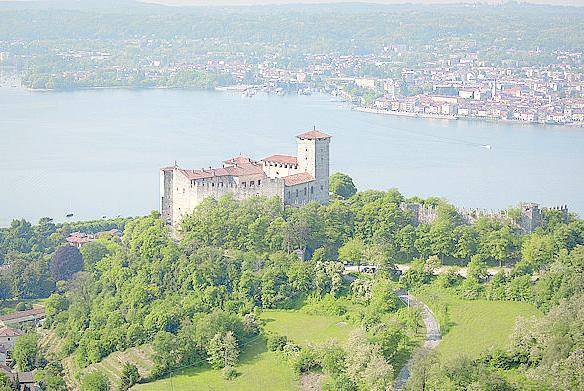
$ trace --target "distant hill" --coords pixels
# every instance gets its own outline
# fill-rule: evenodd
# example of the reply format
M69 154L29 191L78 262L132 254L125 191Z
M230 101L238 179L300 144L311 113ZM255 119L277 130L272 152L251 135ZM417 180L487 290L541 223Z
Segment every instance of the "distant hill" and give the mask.
M97 10L146 9L150 10L167 8L163 6L187 6L238 6L261 5L288 5L292 6L305 5L323 5L336 4L351 7L399 5L464 4L502 4L515 1L503 0L374 0L370 1L340 0L140 0L20 0L0 0L0 9L44 9ZM584 6L584 0L521 0L515 2L545 5L566 6Z
M301 3L306 4L329 3L356 3L397 4L455 4L459 3L484 4L500 4L508 1L505 0L380 0L366 1L344 0L144 0L148 2L169 5L247 5L270 4L296 4ZM526 3L569 6L584 6L583 0L521 0L520 3Z

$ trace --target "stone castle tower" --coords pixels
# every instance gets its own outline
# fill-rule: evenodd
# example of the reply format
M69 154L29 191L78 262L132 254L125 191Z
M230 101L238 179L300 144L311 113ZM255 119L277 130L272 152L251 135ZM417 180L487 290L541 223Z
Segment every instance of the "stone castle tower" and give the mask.
M297 136L297 145L298 143L297 157L298 167L301 172L306 172L312 175L315 179L314 199L323 202L328 202L329 196L329 178L330 174L329 169L329 153L330 137L325 137L321 138L315 137L310 137L315 130L307 133L305 138L301 135Z

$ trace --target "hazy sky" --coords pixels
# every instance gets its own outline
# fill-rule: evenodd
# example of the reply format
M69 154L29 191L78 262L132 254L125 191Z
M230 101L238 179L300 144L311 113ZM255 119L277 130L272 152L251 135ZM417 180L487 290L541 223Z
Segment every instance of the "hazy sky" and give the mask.
M360 0L146 0L148 1L162 4L181 5L235 5L280 4L309 3L357 2ZM463 2L468 3L500 3L502 0L412 0L369 0L360 2L388 4L405 3L433 4L442 3L459 3ZM522 0L526 2L544 4L569 5L577 5L584 6L584 0Z
M329 3L349 3L362 2L367 3L390 4L410 3L417 4L472 3L500 3L507 0L142 0L140 1L169 5L251 5L274 4L295 4L302 3L306 4ZM568 5L575 6L584 6L584 0L517 0L520 2L526 2L538 4ZM7 1L31 1L29 0L0 0L0 2ZM52 1L50 0L35 0L38 1Z

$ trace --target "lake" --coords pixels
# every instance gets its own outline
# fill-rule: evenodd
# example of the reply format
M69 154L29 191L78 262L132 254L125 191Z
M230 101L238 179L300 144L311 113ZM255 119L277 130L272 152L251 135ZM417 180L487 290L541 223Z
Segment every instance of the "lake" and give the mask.
M8 225L11 219L22 217L35 221L46 215L62 221L69 210L78 219L140 215L158 208L159 188L159 168L176 162L185 168L198 168L219 165L227 158L243 153L259 159L275 153L295 154L295 135L315 126L333 136L331 147L331 170L349 173L360 189L398 189L407 196L440 196L460 206L500 209L526 200L546 205L568 204L570 210L583 215L584 209L584 129L497 123L418 119L356 112L327 96L256 96L250 99L238 94L179 90L98 90L67 92L35 92L5 87L0 90L0 226Z

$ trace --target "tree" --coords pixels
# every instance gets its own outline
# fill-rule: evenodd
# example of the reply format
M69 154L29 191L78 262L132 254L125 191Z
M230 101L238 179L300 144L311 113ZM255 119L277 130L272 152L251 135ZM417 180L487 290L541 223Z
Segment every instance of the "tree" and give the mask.
M436 365L438 361L434 352L429 352L423 349L418 349L413 353L412 360L413 364L410 373L410 378L406 386L406 390L417 391L425 391L429 389L428 384L431 378L431 373L432 367Z
M92 372L85 375L81 383L81 391L110 391L110 386L109 381L106 375L101 372Z
M363 378L368 390L375 391L385 391L392 390L394 373L393 368L390 364L388 364L382 356L376 355L369 362L363 372Z
M67 245L58 248L52 258L50 265L50 271L52 276L55 281L68 280L76 273L82 270L83 266L83 258L79 250L75 247Z
M208 360L211 366L216 369L227 367L234 367L237 363L239 355L239 348L233 332L229 331L225 333L218 333L210 340L207 348Z
M4 373L0 373L0 391L13 391L14 389L13 384L10 378Z
M368 341L366 333L361 328L352 333L347 342L346 347L348 353L346 357L346 362L347 374L356 385L361 389L384 391L392 389L391 385L393 380L393 367L386 362L383 357L379 345L372 344Z
M467 280L473 280L477 282L482 282L487 279L488 275L488 268L486 263L478 255L474 255L476 256L471 257L471 260L467 266L467 274L466 276Z
M535 270L537 270L551 263L556 252L556 248L555 243L552 237L535 233L527 237L522 244L521 250L523 261Z
M365 251L365 246L362 240L357 238L353 238L339 248L339 260L352 264L360 265L363 259Z
M126 391L130 389L134 385L138 382L139 378L139 373L137 367L132 363L126 362L123 366L121 375L120 376L120 391Z
M177 362L177 358L176 354L178 350L178 346L174 335L166 331L157 332L152 344L154 352L154 371L157 373L162 373L169 369L175 368Z
M347 199L354 195L357 191L355 186L351 177L345 174L341 173L336 173L330 176L329 185L329 189L330 193L342 199Z
M57 361L53 361L48 363L44 368L36 370L34 375L35 381L37 381L43 390L48 391L67 391L67 389L63 374L63 369L61 364Z
M26 371L30 371L38 365L41 357L41 353L38 346L38 336L34 333L30 333L23 336L19 337L14 345L12 356L19 370L24 372Z

